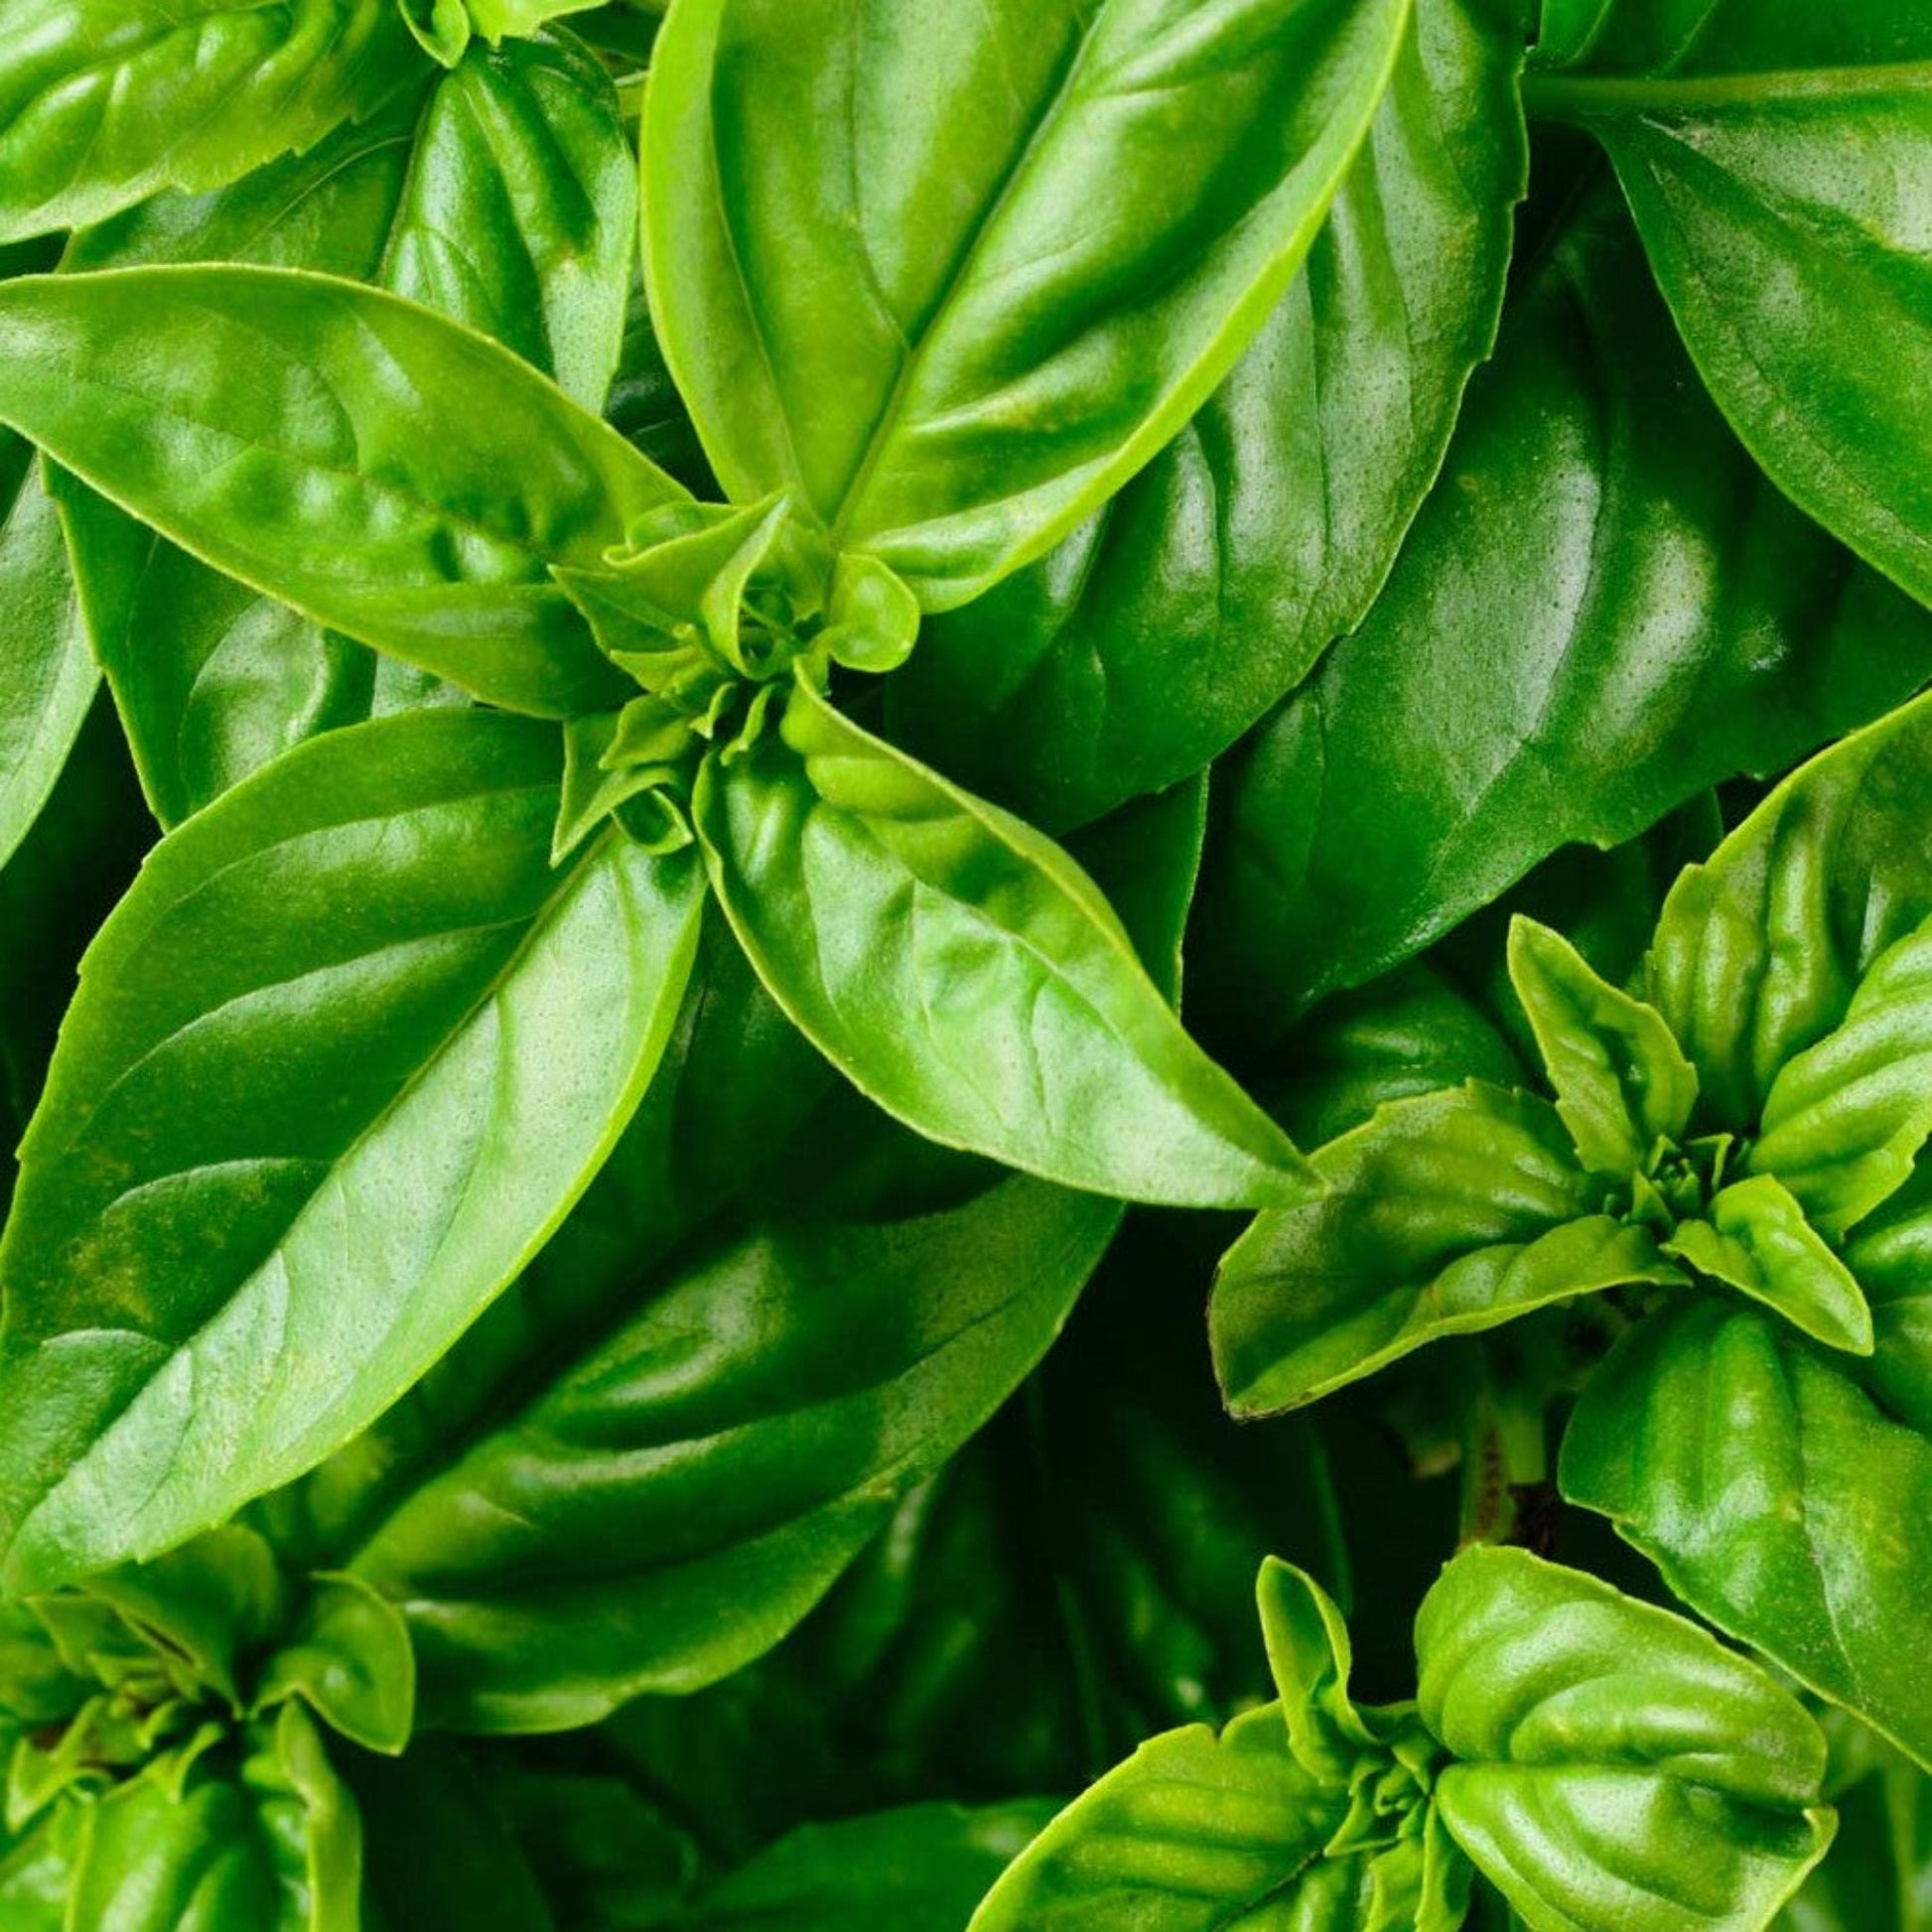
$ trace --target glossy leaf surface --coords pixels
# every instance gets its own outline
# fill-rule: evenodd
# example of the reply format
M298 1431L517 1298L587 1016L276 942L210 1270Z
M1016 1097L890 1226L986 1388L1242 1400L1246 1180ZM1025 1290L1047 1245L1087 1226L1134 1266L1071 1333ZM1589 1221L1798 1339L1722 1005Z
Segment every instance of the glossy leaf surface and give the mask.
M334 279L246 266L188 265L0 283L0 414L97 489L206 562L320 621L453 679L483 698L539 715L566 715L621 700L627 683L602 656L570 601L548 576L552 563L596 567L630 519L683 490L510 352L409 302ZM264 371L245 388L227 379L237 364Z
M16 438L0 433L0 867L13 855L52 791L88 711L98 679L75 605L61 526L31 450Z
M1674 1591L1721 1628L1755 1647L1811 1689L1844 1706L1924 1761L1932 1755L1932 1687L1912 1646L1898 1640L1920 1615L1932 1578L1932 1532L1921 1503L1932 1481L1932 1444L1881 1407L1844 1363L1810 1347L1776 1316L1700 1296L1638 1325L1595 1373L1570 1425L1563 1448L1560 1478L1566 1497L1609 1516L1622 1536L1656 1563Z
M1257 1205L1304 1192L1305 1166L1273 1124L1185 1035L1096 887L1057 847L1010 816L971 797L848 721L801 683L792 691L781 726L735 764L706 763L694 807L716 892L761 977L796 1024L871 1098L933 1140L983 1153L1063 1183L1132 1198L1182 1204Z
M1697 1075L1656 1010L1604 982L1567 939L1553 929L1520 916L1511 922L1508 944L1509 975L1536 1038L1557 1105L1585 1166L1594 1172L1624 1175L1641 1171L1662 1142L1683 1134L1698 1095Z
M1050 553L984 597L927 623L914 657L889 689L893 734L966 783L1050 829L1083 823L1128 796L1172 782L1222 750L1305 675L1322 649L1361 618L1440 463L1467 376L1493 340L1510 240L1510 205L1521 192L1526 161L1515 90L1524 37L1505 0L1419 0L1385 97L1302 273L1228 378L1186 429L1104 507Z
M1932 599L1932 438L1921 412L1899 403L1932 383L1932 265L1919 216L1932 115L1932 13L1918 0L1862 0L1823 10L1764 0L1555 0L1547 19L1535 108L1587 126L1610 152L1656 272L1706 383L1766 470L1799 504L1921 600Z
M1353 1905L1352 1891L1340 1888L1349 1865L1319 1866L1319 1850L1339 1820L1340 1804L1291 1754L1281 1707L1269 1704L1238 1719L1219 1736L1203 1725L1171 1732L1144 1745L1057 1818L1005 1875L972 1919L970 1932L1092 1932L1131 1923L1148 1932L1257 1932L1294 1910L1324 1930L1350 1922L1335 1908Z
M1362 982L1434 940L1565 842L1626 840L1704 786L1737 771L1772 772L1809 748L1901 700L1932 672L1932 621L1821 534L1769 487L1697 386L1621 213L1596 197L1561 226L1507 311L1494 361L1476 375L1440 480L1368 619L1233 758L1204 885L1195 981L1214 1009L1200 1019L1214 1039L1282 1028L1321 994Z
M269 7L250 0L23 0L8 11L11 50L0 87L0 240L84 225L170 187L204 190L234 179L280 154L308 147L341 121L369 112L409 74L411 50L391 0L295 0Z
M1533 1928L1608 1932L1636 1924L1663 1932L1745 1931L1765 1925L1831 1842L1832 1814L1818 1805L1825 1766L1824 1741L1813 1719L1767 1674L1684 1619L1626 1597L1597 1580L1510 1549L1476 1548L1457 1557L1424 1602L1416 1623L1422 1719L1456 1758L1440 1772L1433 1795L1449 1832Z
M1222 1261L1209 1311L1217 1371L1232 1410L1250 1415L1296 1406L1360 1377L1438 1337L1480 1330L1557 1301L1618 1285L1676 1278L1648 1232L1598 1212L1555 1111L1546 1101L1472 1084L1386 1106L1370 1122L1315 1153L1312 1164L1327 1189L1305 1204L1260 1215Z
M887 18L846 0L701 0L675 8L655 48L643 132L647 270L666 352L725 487L739 501L786 488L847 547L878 553L935 610L963 603L1063 535L1182 428L1289 287L1378 104L1407 20L1405 0L1157 0L920 8Z
M493 1297L547 1235L620 1133L668 1035L690 959L701 901L696 868L648 860L614 832L555 875L547 862L560 759L554 730L485 713L434 712L379 722L300 748L170 838L94 945L34 1126L4 1248L9 1435L1 1492L14 1586L44 1585L168 1545L318 1460L392 1402Z
M1704 865L1687 869L1667 897L1646 967L1648 993L1698 1067L1710 1124L1736 1131L1753 1131L1785 1066L1846 1022L1862 983L1886 948L1906 938L1932 911L1932 857L1923 838L1919 802L1932 775L1932 702L1920 699L1815 758L1775 788ZM1874 1037L1866 1028L1848 1028L1846 1040L1811 1064L1815 1075L1828 1074L1839 1052L1857 1056ZM1874 988L1878 1044L1899 1014ZM1879 1130L1881 1165L1886 1116L1882 1107L1864 1123ZM1806 1076L1794 1070L1786 1104L1795 1104ZM1892 1127L1911 1111L1893 1106ZM1802 1161L1793 1159L1794 1178L1804 1179Z

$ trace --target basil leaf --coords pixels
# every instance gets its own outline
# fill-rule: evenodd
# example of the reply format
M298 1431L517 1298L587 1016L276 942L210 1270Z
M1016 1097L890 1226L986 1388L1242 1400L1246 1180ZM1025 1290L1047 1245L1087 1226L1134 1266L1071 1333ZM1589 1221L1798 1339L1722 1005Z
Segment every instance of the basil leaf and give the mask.
M37 1819L17 1838L0 1828L0 1907L5 1909L10 1932L69 1932L68 1909L85 1817L76 1808L59 1807Z
M796 1025L871 1098L932 1140L982 1153L1067 1185L1171 1204L1255 1205L1305 1192L1305 1165L1273 1124L1185 1035L1097 889L1057 847L1010 816L973 798L846 720L802 683L794 687L780 727L733 765L705 764L693 811L717 895L759 974Z
M98 678L74 603L61 527L32 452L19 440L0 432L0 867L11 857L48 800L90 706Z
M621 701L629 684L605 658L548 569L553 562L594 567L634 515L683 495L682 489L508 351L406 301L331 278L244 266L152 267L0 283L0 414L93 486L205 561L321 622L458 681L477 695L512 709L562 717ZM229 379L235 365L262 371L244 388Z
M913 1212L894 1204L890 1158L872 1202L759 1217L649 1282L643 1307L425 1480L360 1545L353 1571L404 1606L422 1664L425 1723L469 1729L558 1728L594 1721L644 1690L695 1690L758 1656L803 1615L887 1520L897 1497L925 1476L991 1414L1049 1343L1117 1222L1112 1204L1016 1179L974 1192L963 1204Z
M192 1772L179 1796L154 1771L121 1785L99 1799L76 1862L68 1922L77 1927L111 1925L121 1932L183 1932L183 1928L244 1926L264 1932L358 1932L361 1829L353 1803L333 1769L313 1725L298 1706L288 1706L275 1725L257 1727L239 1776Z
M1609 1516L1621 1536L1657 1564L1671 1589L1719 1627L1750 1644L1809 1688L1851 1711L1924 1762L1932 1759L1932 1687L1912 1647L1897 1638L1919 1616L1932 1585L1932 1530L1921 1504L1932 1482L1932 1444L1880 1408L1842 1361L1819 1354L1774 1316L1701 1296L1642 1321L1620 1341L1586 1389L1564 1441L1559 1477L1566 1498Z
M1932 383L1932 274L1914 213L1932 70L1932 11L1919 0L1860 0L1826 11L1790 8L1777 0L1559 0L1530 98L1535 111L1585 125L1607 147L1665 293L1707 385L1763 466L1797 503L1922 600L1932 599L1932 489L1925 482L1932 446L1919 413L1898 404Z
M483 712L424 712L330 735L287 756L169 838L94 944L23 1156L23 1175L0 1259L7 1295L8 1439L0 1457L9 1583L36 1587L167 1546L314 1463L391 1403L525 1262L595 1171L640 1095L675 1016L702 905L695 865L651 861L614 831L554 876L546 860L560 763L554 731Z
M1750 1151L1752 1168L1779 1176L1823 1234L1839 1239L1904 1182L1932 1127L1932 1096L1927 1093L1927 1075L1932 1072L1932 920L1880 953L1863 977L1839 1028L1783 1064L1765 1097L1761 1134Z
M1276 1558L1264 1561L1256 1589L1266 1648L1293 1755L1314 1778L1345 1785L1354 1759L1377 1742L1348 1694L1353 1655L1345 1622L1337 1605L1310 1577Z
M414 1725L416 1670L408 1626L394 1606L355 1578L326 1576L312 1579L301 1626L278 1647L264 1670L254 1708L266 1711L296 1696L337 1731L368 1750L395 1755L409 1743Z
M1913 932L1932 912L1932 870L1917 802L1932 770L1932 701L1919 699L1815 758L1776 787L1704 865L1687 868L1665 901L1646 968L1647 991L1699 1071L1705 1102L1714 1123L1747 1133L1756 1128L1783 1066L1847 1022L1862 983L1884 951ZM1803 1077L1796 1074L1785 1104L1799 1105ZM1850 1031L1843 1050L1857 1051L1863 1027ZM1892 1113L1891 1127L1909 1119L1909 1107ZM1870 1130L1889 1132L1882 1110ZM1827 1053L1816 1068L1827 1073L1835 1060ZM1879 1173L1892 1165L1880 1152Z
M1052 1816L1051 1804L1017 1802L976 1811L935 1803L799 1830L725 1877L670 1923L670 1932L759 1932L778 1925L792 1932L960 1932L987 1890Z
M1097 10L1076 0L924 11L890 28L851 0L699 0L673 9L654 50L643 127L646 264L663 345L719 476L736 501L786 488L845 548L878 554L935 611L966 602L1065 534L1156 453L1205 400L1291 282L1370 123L1407 20L1405 0L1114 0Z
M1057 548L983 598L928 623L908 667L888 688L892 734L972 786L1050 829L1077 824L1204 764L1305 676L1326 644L1360 621L1439 464L1469 373L1493 343L1510 243L1510 205L1521 196L1527 160L1516 90L1525 37L1510 0L1418 0L1385 95L1302 273L1219 390L1178 438Z
M1638 1924L1664 1932L1764 1926L1831 1843L1833 1814L1819 1805L1825 1742L1807 1712L1765 1673L1682 1618L1626 1597L1599 1581L1515 1550L1475 1547L1453 1560L1416 1619L1422 1719L1458 1760L1441 1769L1432 1796L1451 1836L1531 1925L1607 1932Z
M1803 1207L1779 1181L1764 1173L1723 1187L1710 1202L1707 1218L1683 1221L1662 1245L1664 1252L1771 1307L1819 1342L1863 1356L1873 1352L1871 1317L1857 1280L1808 1218Z
M1868 1299L1876 1343L1863 1374L1884 1407L1924 1436L1932 1437L1932 1164L1921 1163L1910 1181L1859 1228L1848 1246L1846 1260Z
M450 69L460 69L474 35L483 37L496 49L506 36L535 35L552 19L587 11L597 5L599 0L397 0L402 14L423 50Z
M1837 1797L1840 1826L1829 1856L1810 1875L1780 1923L1792 1932L1922 1932L1927 1904L1932 1901L1932 1788L1923 1772L1893 1756Z
M1438 938L1564 843L1623 841L1720 777L1777 771L1810 748L1897 703L1932 673L1932 626L1925 615L1831 542L1770 488L1695 383L1623 215L1596 196L1561 224L1507 309L1494 361L1475 375L1443 473L1367 620L1223 767L1221 832L1210 848L1193 956L1197 991L1214 1007L1212 1036L1266 1037L1331 990L1360 984Z
M410 72L409 48L391 0L297 0L267 8L248 0L19 0L8 13L12 48L0 88L0 240L84 225L170 187L203 190L236 179L279 154L308 147L339 123L374 109Z
M1366 1375L1440 1336L1479 1331L1556 1302L1620 1285L1681 1280L1645 1230L1596 1211L1593 1190L1575 1162L1562 1124L1548 1102L1472 1083L1386 1106L1370 1122L1315 1153L1312 1164L1326 1190L1305 1204L1261 1215L1222 1260L1208 1312L1216 1366L1230 1409L1244 1417L1298 1406Z
M1657 1010L1605 983L1561 933L1519 914L1510 923L1507 954L1510 978L1532 1028L1561 1115L1585 1166L1594 1172L1623 1175L1642 1171L1662 1141L1681 1138L1697 1100L1698 1078Z
M1352 1902L1361 1880L1354 1862L1320 1863L1320 1850L1339 1818L1342 1801L1315 1781L1291 1753L1280 1705L1268 1705L1236 1719L1218 1737L1207 1726L1191 1726L1154 1739L1102 1779L1045 1829L994 1887L971 1921L970 1932L1033 1932L1043 1926L1086 1932L1133 1923L1140 1932L1231 1932L1237 1927L1259 1928L1291 1911L1305 1911L1311 1925L1351 1923L1335 1907Z

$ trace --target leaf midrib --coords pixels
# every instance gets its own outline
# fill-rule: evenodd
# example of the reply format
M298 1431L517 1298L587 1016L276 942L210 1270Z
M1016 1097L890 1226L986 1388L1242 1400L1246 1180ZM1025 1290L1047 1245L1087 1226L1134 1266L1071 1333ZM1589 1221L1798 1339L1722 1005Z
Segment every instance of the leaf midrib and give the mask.
M1529 72L1523 80L1523 107L1532 118L1583 119L1668 114L1818 99L1854 100L1932 91L1932 61L1863 66L1755 70L1710 75L1621 75Z

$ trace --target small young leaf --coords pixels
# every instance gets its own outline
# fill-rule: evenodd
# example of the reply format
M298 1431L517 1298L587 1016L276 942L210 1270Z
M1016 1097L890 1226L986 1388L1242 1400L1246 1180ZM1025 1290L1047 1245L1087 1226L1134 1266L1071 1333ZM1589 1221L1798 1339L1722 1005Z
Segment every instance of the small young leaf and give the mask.
M1775 1179L1760 1173L1722 1188L1709 1205L1707 1218L1684 1221L1662 1245L1663 1252L1768 1306L1825 1345L1867 1356L1873 1349L1871 1316L1857 1279L1811 1223L1797 1200Z
M1128 1198L1186 1205L1260 1205L1305 1193L1308 1168L1276 1127L1186 1035L1097 889L1058 848L1012 817L976 800L843 718L802 682L792 688L781 726L729 768L709 759L699 779L694 814L717 894L761 977L797 1026L871 1098L923 1134L1064 1183Z
M1532 1926L1576 1931L1751 1932L1766 1925L1830 1845L1834 1816L1820 1805L1826 1746L1814 1721L1770 1676L1684 1619L1627 1597L1595 1579L1515 1550L1477 1546L1451 1562L1417 1615L1422 1719L1457 1759L1439 1773L1433 1799L1451 1836Z
M1262 1214L1221 1261L1208 1316L1217 1370L1231 1409L1246 1416L1295 1407L1361 1377L1438 1337L1481 1330L1543 1306L1623 1284L1682 1280L1647 1231L1597 1211L1560 1120L1546 1101L1474 1084L1386 1105L1369 1123L1317 1152L1312 1164L1326 1190L1304 1204Z
M1624 1176L1642 1171L1661 1141L1682 1136L1697 1098L1697 1077L1657 1011L1604 982L1562 934L1520 914L1511 921L1508 940L1508 972L1534 1033L1563 1119L1587 1169Z
M1311 1578L1273 1557L1263 1564L1257 1587L1264 1639L1293 1753L1313 1778L1344 1785L1353 1761L1376 1742L1349 1698L1352 1653L1346 1624L1337 1605Z
M416 1681L414 1656L407 1624L395 1605L352 1576L319 1576L310 1582L310 1597L299 1629L277 1649L265 1669L254 1709L264 1713L297 1696L338 1732L370 1751L396 1755L409 1743L414 1725Z

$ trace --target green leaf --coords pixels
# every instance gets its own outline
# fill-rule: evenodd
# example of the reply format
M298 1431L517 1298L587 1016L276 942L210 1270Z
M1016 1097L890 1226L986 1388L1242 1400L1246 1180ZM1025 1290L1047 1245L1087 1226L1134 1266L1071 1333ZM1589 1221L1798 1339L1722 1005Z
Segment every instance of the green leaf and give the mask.
M1711 1201L1706 1218L1683 1221L1662 1245L1663 1252L1772 1308L1819 1342L1868 1356L1874 1347L1871 1317L1859 1282L1806 1216L1805 1210L1786 1188L1768 1174L1757 1174L1722 1188Z
M1655 1009L1604 982L1561 933L1519 914L1510 924L1507 955L1511 981L1531 1025L1560 1113L1587 1169L1622 1176L1643 1171L1661 1142L1678 1140L1689 1122L1698 1092L1697 1075Z
M51 795L91 704L99 678L76 610L61 526L30 448L0 431L0 867L11 858Z
M11 1840L0 1832L0 1908L5 1911L10 1932L70 1932L68 1904L73 1885L73 1870L84 1826L84 1815L75 1807L57 1807L37 1821L20 1839Z
M259 1713L297 1697L338 1732L370 1751L395 1755L409 1743L414 1724L415 1664L407 1623L391 1603L352 1576L325 1576L312 1579L301 1624L276 1650L264 1670L254 1707Z
M761 1654L805 1614L913 1488L992 1414L1051 1341L1118 1222L1113 1204L1019 1179L977 1185L959 1202L921 1200L917 1179L935 1158L905 1138L834 1115L806 1131L874 1170L853 1200L801 1186L794 1205L729 1219L666 1268L629 1277L630 1313L545 1375L530 1398L444 1447L448 1458L358 1536L353 1571L404 1607L422 1664L424 1723L469 1729L562 1728L594 1721L642 1691L693 1691Z
M98 1801L84 1829L69 1903L69 1925L130 1932L359 1932L360 1828L353 1802L330 1765L320 1737L301 1708L291 1705L273 1726L255 1726L239 1776L195 1771L179 1797L156 1771L120 1785Z
M1861 986L1882 955L1932 917L1932 850L1924 840L1921 801L1932 778L1932 699L1920 699L1829 749L1791 774L1721 844L1708 863L1685 870L1665 901L1646 968L1646 991L1697 1067L1710 1123L1733 1131L1755 1133L1784 1066L1843 1026L1846 1037L1793 1079L1777 1116L1790 1121L1818 1080L1874 1045L1880 1051L1901 1016L1884 995L1890 981L1874 981L1868 1024L1847 1025ZM1887 1083L1882 1077L1863 1131L1887 1138L1911 1119L1910 1103L1884 1105ZM1816 1142L1807 1156L1795 1127L1791 1177L1805 1183L1805 1161L1820 1159ZM1893 1163L1880 1140L1863 1173L1889 1174ZM1915 954L1901 947L1895 969L1901 990L1911 984ZM1832 1176L1820 1200L1830 1213Z
M1096 888L1057 847L1014 818L973 798L847 721L801 682L792 689L781 727L728 768L710 759L699 776L694 815L718 897L760 975L792 1020L869 1097L933 1140L983 1153L1061 1183L1138 1199L1195 1205L1260 1205L1306 1192L1306 1166L1274 1125L1186 1035Z
M684 491L508 350L414 304L334 278L240 265L140 268L0 283L0 415L95 488L207 563L325 624L451 678L490 703L561 717L621 701L629 689L548 574L553 563L595 566L632 518ZM236 365L261 372L245 387L230 379Z
M971 1921L970 1932L1102 1932L1130 1924L1139 1932L1258 1932L1272 1924L1303 1923L1329 1932L1358 1922L1345 1914L1362 1882L1357 1860L1322 1863L1318 1854L1340 1816L1343 1799L1318 1784L1290 1751L1281 1706L1269 1704L1236 1720L1218 1737L1205 1725L1173 1731L1144 1744L1051 1823L994 1887Z
M925 10L891 22L847 0L699 0L673 9L654 51L643 128L646 268L665 352L728 493L742 501L784 487L847 549L878 554L935 611L964 603L1068 532L1173 436L1228 370L1293 279L1371 120L1401 43L1407 0L1120 0L1098 10L1074 0Z
M1329 641L1360 621L1439 464L1469 372L1492 345L1510 245L1510 205L1521 195L1527 158L1515 89L1525 38L1510 0L1418 0L1386 93L1304 270L1222 386L1176 440L1057 548L981 599L927 623L914 658L888 690L892 735L973 787L1049 829L1075 825L1199 767L1303 678Z
M1457 1759L1439 1772L1433 1799L1449 1833L1536 1932L1750 1932L1766 1924L1831 1843L1833 1814L1820 1805L1826 1746L1814 1721L1769 1675L1682 1618L1624 1596L1604 1583L1515 1550L1476 1546L1452 1561L1416 1619L1422 1719Z
M1840 1827L1827 1859L1814 1869L1778 1924L1788 1932L1924 1932L1932 1915L1932 1782L1914 1766L1888 1753L1883 1763L1837 1797Z
M1774 1315L1700 1296L1638 1323L1594 1374L1571 1422L1562 1451L1560 1481L1566 1498L1609 1516L1621 1536L1657 1564L1671 1589L1717 1626L1757 1649L1804 1685L1856 1714L1923 1762L1932 1761L1932 1689L1915 1648L1898 1634L1915 1627L1932 1587L1932 1528L1922 1504L1932 1482L1932 1444L1872 1400L1850 1363L1819 1353Z
M1930 919L1876 957L1863 977L1839 1027L1781 1066L1765 1098L1761 1130L1749 1158L1755 1171L1776 1175L1802 1204L1808 1217L1827 1237L1841 1239L1905 1181L1932 1127L1932 926Z
M251 0L20 0L8 13L11 49L0 86L0 240L85 225L171 187L202 191L231 181L283 153L307 148L340 122L368 113L409 76L413 62L392 0L294 0L268 7Z
M174 1543L317 1461L376 1416L446 1348L539 1246L602 1161L640 1095L674 1020L703 903L694 863L651 861L614 831L557 874L547 864L560 761L554 730L483 712L424 712L334 734L292 752L166 840L94 944L23 1155L23 1175L0 1260L6 1290L8 1438L0 1458L0 1503L13 1587L40 1587Z
M1470 1084L1385 1106L1370 1122L1315 1153L1312 1164L1326 1189L1303 1205L1261 1214L1221 1262L1208 1311L1217 1371L1231 1410L1251 1416L1298 1406L1368 1374L1440 1336L1480 1331L1552 1303L1620 1285L1681 1280L1647 1231L1600 1212L1554 1108L1538 1097Z
M974 1811L937 1803L798 1830L730 1874L669 1923L673 1932L759 1932L778 1926L792 1932L962 1932L975 1907L1011 1861L1020 1855L1053 1813L1051 1804L1016 1802Z
M1932 1164L1921 1163L1908 1182L1856 1231L1846 1251L1847 1262L1866 1296L1871 1311L1875 1342L1873 1355L1863 1371L1866 1381L1886 1409L1924 1436L1932 1437Z
M1626 217L1601 197L1587 197L1526 267L1490 363L1475 376L1443 472L1367 620L1222 768L1223 833L1210 852L1193 954L1196 991L1213 1005L1213 1038L1265 1039L1329 991L1361 984L1435 940L1563 844L1622 842L1704 787L1741 770L1763 775L1903 699L1932 673L1932 620L1830 541L1771 489L1703 395L1648 279Z
M1782 0L1613 0L1596 7L1561 0L1529 98L1534 111L1587 126L1608 149L1666 296L1706 383L1763 467L1798 504L1923 601L1932 598L1932 436L1920 412L1899 403L1932 385L1932 271L1917 218L1917 174L1928 132L1927 93L1932 84L1932 11L1919 0L1855 0L1829 9L1788 7Z
M396 0L401 11L422 49L447 68L461 71L474 36L482 36L494 49L508 36L528 36L538 33L549 20L586 11L599 5L599 0Z

